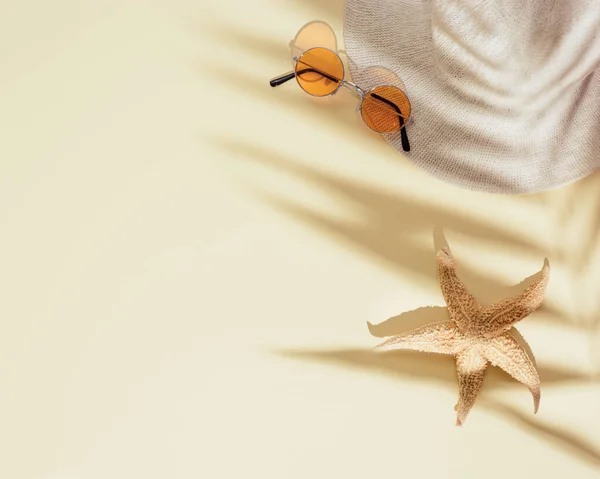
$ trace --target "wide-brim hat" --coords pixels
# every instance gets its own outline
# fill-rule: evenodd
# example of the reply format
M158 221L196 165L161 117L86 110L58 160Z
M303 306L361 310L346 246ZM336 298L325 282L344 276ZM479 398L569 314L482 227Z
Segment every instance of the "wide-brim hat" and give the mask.
M352 77L357 84L369 84L372 68L378 66L389 69L398 75L404 84L412 106L411 121L407 128L411 144L411 153L403 153L399 135L386 135L390 144L414 163L436 177L468 188L498 193L520 194L551 189L582 178L600 167L600 4L597 0L535 1L517 0L488 1L478 0L346 0L344 38Z

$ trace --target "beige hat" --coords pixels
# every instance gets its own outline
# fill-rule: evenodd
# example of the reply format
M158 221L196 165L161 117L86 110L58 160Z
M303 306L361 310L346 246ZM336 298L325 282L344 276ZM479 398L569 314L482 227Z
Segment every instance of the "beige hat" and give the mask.
M344 36L352 77L359 85L372 83L372 67L379 66L395 72L403 82L412 105L412 123L406 125L412 148L407 158L436 177L468 188L498 193L520 194L551 189L582 178L600 167L600 2L596 0L346 0ZM387 141L402 153L399 135L387 135Z

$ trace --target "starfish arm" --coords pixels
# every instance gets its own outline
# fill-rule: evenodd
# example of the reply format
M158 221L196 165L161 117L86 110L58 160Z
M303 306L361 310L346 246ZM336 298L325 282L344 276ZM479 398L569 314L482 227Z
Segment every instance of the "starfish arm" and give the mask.
M494 366L498 366L514 378L528 387L532 394L534 403L534 414L538 411L541 393L540 388L540 381L538 373L532 360L510 333L507 332L499 336L488 339L484 348L484 354L486 359L491 362Z
M455 354L462 349L463 340L463 336L454 323L450 322L444 322L422 327L397 335L391 337L376 347L375 350L384 351L406 349L445 354Z
M506 298L492 305L485 310L482 316L482 331L484 335L491 335L500 331L509 329L517 322L521 320L539 308L543 300L547 285L549 280L550 270L549 264L545 263L539 275L538 279L527 288L521 295L511 298Z
M461 427L475 402L479 391L482 385L488 362L476 348L469 348L456 355L456 364L459 388L459 400L455 408L457 412L457 418L456 425Z
M454 321L461 330L466 331L472 328L472 324L473 318L479 314L481 307L477 301L469 292L457 274L454 260L448 249L444 248L437 253L437 263L438 277L443 295L446 302L451 320Z

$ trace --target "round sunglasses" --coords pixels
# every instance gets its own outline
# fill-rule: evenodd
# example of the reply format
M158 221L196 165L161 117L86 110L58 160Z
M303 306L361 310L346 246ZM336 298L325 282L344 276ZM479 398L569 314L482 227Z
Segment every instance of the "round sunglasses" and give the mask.
M298 57L294 57L295 66L293 71L279 76L270 81L271 87L277 87L294 78L302 89L312 96L323 97L335 94L340 88L344 87L356 93L361 99L360 110L363 121L370 129L378 133L390 133L400 130L402 146L404 151L411 151L406 130L406 122L410 115L411 109L410 101L404 92L397 87L390 85L380 85L366 91L350 81L344 79L345 73L343 61L337 53L325 47L314 47L305 51Z

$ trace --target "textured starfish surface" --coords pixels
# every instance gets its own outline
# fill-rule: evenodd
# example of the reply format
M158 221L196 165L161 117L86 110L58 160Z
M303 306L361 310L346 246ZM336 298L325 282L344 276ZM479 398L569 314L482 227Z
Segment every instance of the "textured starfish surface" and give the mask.
M499 367L518 381L527 386L533 395L534 413L538 410L540 398L540 382L538 373L532 360L510 332L513 325L537 309L542 302L549 278L550 267L546 261L537 279L519 296L512 298L507 298L489 306L483 306L471 295L456 273L455 263L450 251L444 248L437 253L437 267L439 280L451 321L429 325L391 337L375 348L382 351L406 349L454 355L458 377L459 399L455 407L457 414L457 425L462 425L474 403L482 384L485 372L489 364Z

